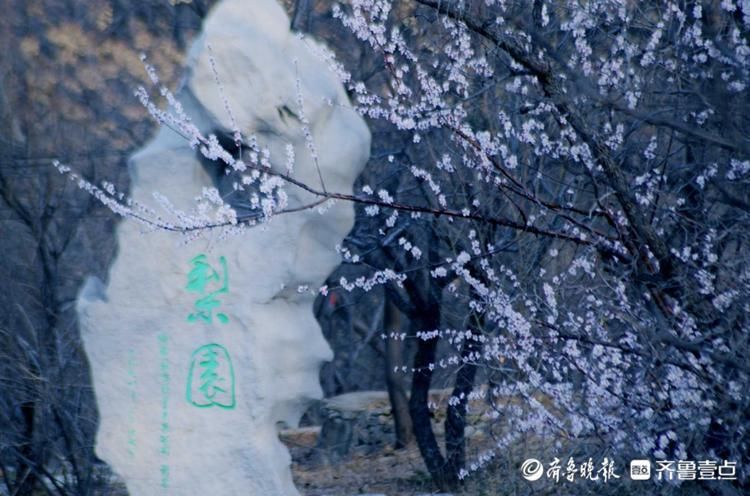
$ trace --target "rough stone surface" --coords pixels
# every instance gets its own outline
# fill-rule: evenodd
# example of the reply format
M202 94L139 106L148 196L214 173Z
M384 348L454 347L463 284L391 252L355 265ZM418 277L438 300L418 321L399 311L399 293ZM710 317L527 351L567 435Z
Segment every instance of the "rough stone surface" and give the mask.
M333 246L352 228L352 206L339 202L322 215L314 210L275 217L268 226L250 229L240 237L202 240L185 245L174 233L159 232L143 233L142 226L128 219L117 228L118 252L105 285L91 278L79 295L78 308L83 339L90 362L101 422L97 436L96 452L124 479L132 496L163 494L235 494L288 496L298 494L291 481L288 452L277 437L278 425L295 425L310 401L322 397L317 375L320 365L332 356L312 313L313 294L296 290L299 285L319 286L339 261ZM202 128L231 127L208 60L206 45L210 45L221 81L240 128L246 135L257 134L283 168L283 147L292 142L297 154L296 178L318 186L318 172L306 151L303 135L294 111L296 104L295 78L299 77L305 112L318 150L320 172L329 191L348 192L368 157L370 135L363 121L349 108L343 88L324 67L288 29L289 21L281 8L271 0L223 0L207 18L202 36L192 48L188 84L182 98ZM152 191L161 191L179 208L189 208L193 200L212 181L186 143L169 130L164 130L131 160L134 199L153 205ZM203 266L210 278L189 291L188 282ZM199 309L196 301L214 291L216 307ZM288 187L291 204L305 202L309 197ZM322 98L332 100L333 106L323 105Z
M387 392L383 391L365 391L345 394L329 398L323 401L322 409L323 421L316 449L316 462L326 464L336 464L349 457L352 453L371 454L394 442L395 434Z
M387 391L360 391L327 398L322 401L319 409L322 419L322 423L312 455L314 463L325 465L335 465L345 461L353 455L372 455L395 443L396 438L393 418ZM451 394L451 389L430 390L430 403L444 406ZM444 407L436 409L433 428L438 438L444 435ZM483 435L483 431L474 425L467 425L465 431L466 439ZM477 425L483 421L481 408L474 412L470 411L468 415ZM482 400L474 400L470 404L480 403Z

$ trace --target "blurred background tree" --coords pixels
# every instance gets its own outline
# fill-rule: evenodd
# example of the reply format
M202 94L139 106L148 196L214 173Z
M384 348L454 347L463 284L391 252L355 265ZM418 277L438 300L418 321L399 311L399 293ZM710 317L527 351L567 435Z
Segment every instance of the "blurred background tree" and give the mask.
M72 193L76 187L48 166L55 156L73 164L96 182L105 178L126 192L128 186L127 157L147 140L155 127L133 95L134 86L147 79L138 55L145 51L172 86L178 81L187 42L199 31L201 19L213 2L200 0L173 5L166 1L101 0L97 1L7 0L0 18L0 47L5 55L0 61L0 251L4 254L0 269L0 470L7 494L26 496L44 490L48 493L86 495L108 493L109 473L95 458L92 448L97 416L86 361L78 334L74 304L80 284L89 273L104 277L115 250L113 232L117 217L90 198Z

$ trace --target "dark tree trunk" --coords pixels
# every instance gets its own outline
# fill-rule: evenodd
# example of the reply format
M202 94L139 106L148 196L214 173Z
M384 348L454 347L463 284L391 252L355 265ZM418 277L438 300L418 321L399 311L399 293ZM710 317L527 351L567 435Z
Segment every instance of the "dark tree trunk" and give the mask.
M463 364L457 371L455 384L452 394L454 398L459 398L457 403L449 404L445 424L445 437L447 470L458 480L459 473L465 466L465 455L466 447L465 432L468 397L472 391L477 370L476 363L469 358L474 352L479 352L481 348L480 342L470 339L465 342L461 353ZM472 332L472 338L476 335Z
M24 438L23 442L19 448L19 462L16 473L16 488L14 494L18 496L29 496L33 494L36 484L36 475L30 463L34 458L34 447L33 443L34 439L35 409L34 401L22 403L20 410L23 418L24 430L23 434Z
M395 369L404 365L403 346L403 340L389 337L391 332L400 333L402 323L401 314L392 302L386 301L384 316L384 330L389 335L386 340L386 382L395 426L396 438L395 449L402 449L413 442L413 433L412 420L410 416L409 403L403 381L403 374Z
M428 404L431 381L433 373L429 365L435 363L439 339L436 337L428 340L417 339L417 349L414 359L414 369L411 394L409 405L415 436L421 455L430 474L436 485L442 489L448 489L454 487L457 482L457 478L447 470L446 461L439 448L431 423L431 416ZM438 329L440 323L438 306L428 309L424 309L418 314L418 318L413 321L413 330L418 331L430 331Z
M304 32L309 31L310 20L313 7L313 4L312 0L296 0L292 17L290 28L295 31Z

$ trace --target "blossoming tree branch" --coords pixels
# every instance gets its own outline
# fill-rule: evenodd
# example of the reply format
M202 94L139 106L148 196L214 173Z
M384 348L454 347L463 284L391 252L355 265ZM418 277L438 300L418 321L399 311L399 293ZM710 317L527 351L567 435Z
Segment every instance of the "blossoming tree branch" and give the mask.
M750 8L746 2L511 1L353 0L332 6L332 13L358 43L369 65L349 68L329 50L312 44L310 49L338 73L356 107L379 137L358 192L350 195L328 190L324 183L297 180L291 146L283 157L272 157L257 136L245 136L236 126L211 134L197 129L168 88L160 88L169 110L159 109L144 87L136 93L156 121L178 133L209 161L216 163L227 180L204 192L192 213L173 209L167 197L154 193L165 214L127 199L108 184L98 187L78 177L62 164L57 166L117 213L142 221L146 226L196 236L208 230L240 231L304 209L324 209L329 202L348 201L359 206L359 225L340 249L345 262L399 275L377 279L412 325L386 337L416 341L409 408L416 439L432 478L447 487L502 456L506 449L533 434L596 447L601 452L667 459L727 459L741 465L738 485L747 484L750 367L745 359L750 333L750 273L747 236L750 231L750 103ZM448 404L444 447L439 446L429 418L428 393L435 369L453 370L453 395ZM498 429L492 431L493 444L467 458L466 415L478 398ZM312 158L317 154L300 93L296 107L285 110L301 130ZM339 281L339 291L371 290L373 280ZM296 187L310 194L311 202L289 205L285 191ZM446 327L447 302L462 309L461 326ZM454 353L437 361L438 342L446 342ZM159 84L154 69L146 65L155 85ZM215 73L218 92L222 74Z

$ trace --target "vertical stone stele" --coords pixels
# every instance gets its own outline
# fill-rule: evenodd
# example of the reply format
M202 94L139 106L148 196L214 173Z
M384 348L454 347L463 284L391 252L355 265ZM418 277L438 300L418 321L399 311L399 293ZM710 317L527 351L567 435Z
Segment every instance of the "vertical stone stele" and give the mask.
M117 226L118 253L105 284L89 278L77 302L83 340L90 363L100 417L95 452L122 477L132 496L175 495L236 495L291 496L297 494L291 478L289 453L276 437L278 424L295 425L310 402L321 397L318 375L320 365L332 356L312 312L314 293L297 291L298 286L319 287L340 260L334 248L353 227L353 205L340 201L323 213L314 209L275 216L269 223L247 229L243 234L222 239L210 236L185 244L180 234L166 231L146 232L140 223L127 218ZM208 14L202 34L190 50L185 85L177 96L200 129L232 129L208 56L208 45L237 125L245 136L256 135L261 146L269 148L274 167L285 168L285 146L293 144L296 157L294 178L319 188L321 179L305 143L297 111L299 93L318 154L318 166L327 190L348 193L369 156L370 134L364 122L352 108L338 79L309 49L313 41L299 39L289 31L289 19L275 0L223 0ZM133 199L154 206L153 191L165 196L179 209L190 210L203 188L214 184L187 141L163 127L152 141L130 159ZM285 186L291 207L311 201L310 195L291 185Z

